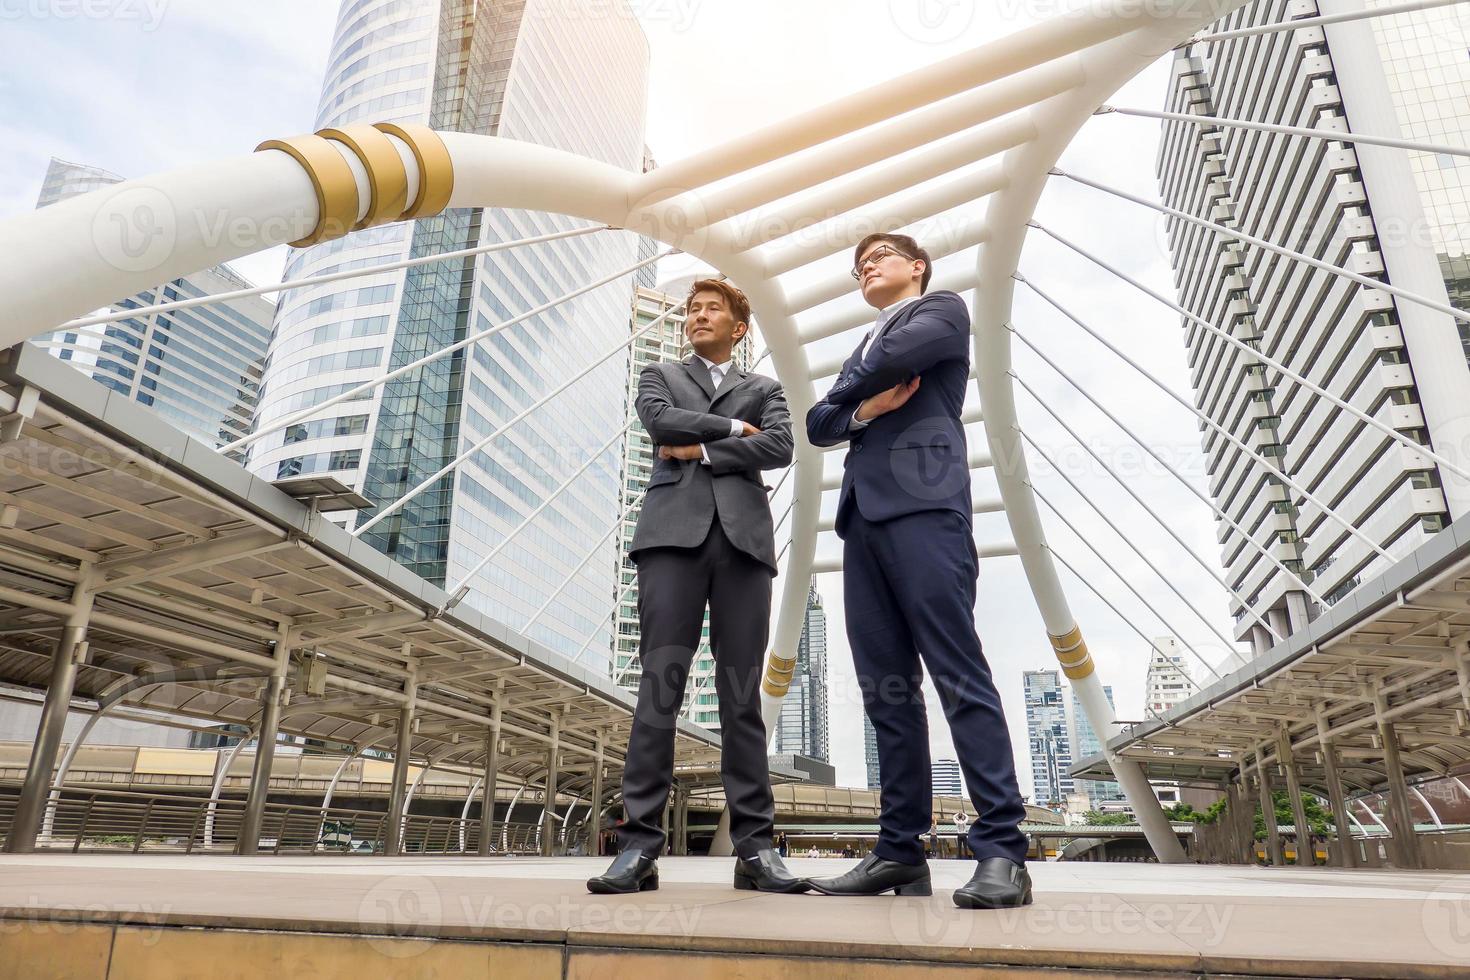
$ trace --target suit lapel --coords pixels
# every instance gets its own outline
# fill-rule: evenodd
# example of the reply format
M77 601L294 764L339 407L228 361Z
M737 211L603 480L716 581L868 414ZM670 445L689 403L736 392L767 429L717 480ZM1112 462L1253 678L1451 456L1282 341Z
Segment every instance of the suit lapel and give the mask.
M712 401L715 396L715 388L707 370L696 354L683 362L687 372Z
M913 311L924 301L924 296L914 301L909 303L886 323L881 330L877 331L867 346L870 351L873 345L879 342L882 336L899 325L912 315Z
M717 401L730 392L738 388L750 379L750 375L732 366L724 377L712 401Z

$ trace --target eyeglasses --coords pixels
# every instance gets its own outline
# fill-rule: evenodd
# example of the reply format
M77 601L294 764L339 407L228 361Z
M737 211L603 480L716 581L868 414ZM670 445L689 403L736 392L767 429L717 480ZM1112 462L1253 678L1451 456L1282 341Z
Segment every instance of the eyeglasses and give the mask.
M897 256L904 259L911 259L913 258L886 245L880 245L857 263L851 271L851 276L856 280L861 280L863 271L867 265L878 263L891 256Z

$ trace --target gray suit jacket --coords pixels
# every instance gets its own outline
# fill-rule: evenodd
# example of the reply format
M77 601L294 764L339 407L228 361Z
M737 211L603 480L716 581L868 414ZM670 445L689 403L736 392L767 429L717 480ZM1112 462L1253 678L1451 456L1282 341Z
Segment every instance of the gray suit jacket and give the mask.
M780 382L765 376L731 367L717 392L702 361L693 356L683 362L648 365L640 374L636 411L656 446L705 445L710 462L655 459L631 551L635 561L640 551L658 547L697 547L703 543L717 515L730 543L776 571L773 525L768 498L761 471L790 465L794 448L789 411ZM758 436L731 437L731 419L746 421L763 431Z

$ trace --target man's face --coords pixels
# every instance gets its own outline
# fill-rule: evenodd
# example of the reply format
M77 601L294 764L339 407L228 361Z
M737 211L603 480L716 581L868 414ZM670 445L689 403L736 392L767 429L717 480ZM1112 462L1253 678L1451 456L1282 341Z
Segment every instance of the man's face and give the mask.
M701 353L708 351L729 351L744 335L749 326L736 320L724 296L715 290L697 292L690 300L686 313L685 332L695 350Z
M925 265L922 260L910 258L896 245L880 240L868 247L855 267L858 272L861 290L864 297L870 304L881 307L887 305L910 288L920 283Z

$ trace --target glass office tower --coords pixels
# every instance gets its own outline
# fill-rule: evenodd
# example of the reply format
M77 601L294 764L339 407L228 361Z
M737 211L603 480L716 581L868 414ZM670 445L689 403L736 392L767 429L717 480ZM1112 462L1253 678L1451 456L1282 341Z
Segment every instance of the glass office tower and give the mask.
M114 322L38 335L33 341L115 392L149 407L174 426L206 444L216 448L247 435L257 403L275 305L261 297L248 297L191 309L133 316ZM111 305L115 312L251 288L252 284L226 266L217 266L161 284ZM38 209L122 182L124 178L101 169L52 158L37 203Z
M644 124L648 62L647 40L627 5L581 0L350 0L341 5L316 125L393 121L541 143L638 172L645 165ZM251 468L269 478L314 464L360 490L379 508L396 500L625 339L630 276L551 310L258 444ZM283 300L258 419L266 424L636 263L640 243L632 234L608 232L290 292ZM452 587L620 427L628 357L620 353L362 536L435 584ZM582 662L606 662L610 645L609 600L613 590L620 447L615 445L473 579L464 602L569 656L587 643ZM293 254L287 274L295 278L583 227L585 222L556 215L501 209L458 209L434 218L373 229Z

